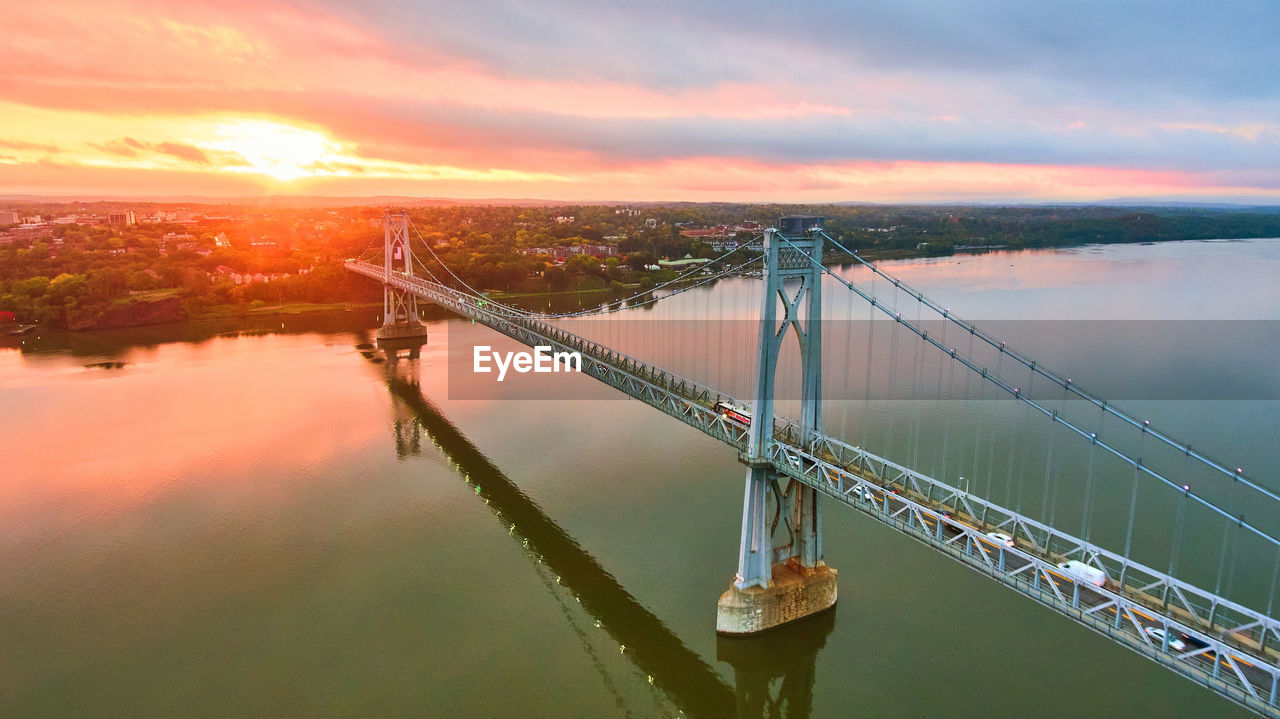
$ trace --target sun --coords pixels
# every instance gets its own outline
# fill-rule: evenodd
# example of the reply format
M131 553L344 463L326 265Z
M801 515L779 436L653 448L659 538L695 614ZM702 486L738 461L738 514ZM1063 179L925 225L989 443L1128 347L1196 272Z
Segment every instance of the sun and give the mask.
M263 174L283 182L315 174L326 174L324 164L338 156L341 148L322 133L285 124L262 120L241 120L219 124L213 131L214 139L206 144L209 148L237 155L243 163L228 165L227 170Z

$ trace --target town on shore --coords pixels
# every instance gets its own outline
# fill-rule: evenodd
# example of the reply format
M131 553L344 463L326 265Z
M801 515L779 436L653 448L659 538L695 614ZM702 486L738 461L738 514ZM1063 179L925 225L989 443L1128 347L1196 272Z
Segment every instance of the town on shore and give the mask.
M435 253L424 262L443 262L470 286L506 296L634 291L667 282L746 243L787 213L826 216L826 230L842 245L868 258L946 255L961 252L1103 243L1280 236L1280 208L1113 207L1109 206L911 206L652 203L620 205L406 204L414 231ZM383 206L367 205L286 207L258 205L95 201L0 203L0 331L21 332L35 327L82 330L326 308L378 301L379 288L343 269L343 262L381 247Z

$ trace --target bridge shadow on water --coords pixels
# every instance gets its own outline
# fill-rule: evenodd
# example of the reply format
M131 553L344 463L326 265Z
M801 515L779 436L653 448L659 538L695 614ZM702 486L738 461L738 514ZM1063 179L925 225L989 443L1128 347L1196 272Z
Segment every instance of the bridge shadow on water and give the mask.
M835 625L834 611L754 637L717 637L717 659L734 667L734 687L727 686L719 674L643 605L459 431L423 393L417 381L417 361L387 357L372 351L366 337L357 337L357 348L368 361L377 362L393 401L397 455L402 459L422 453L422 434L450 460L450 465L488 506L505 528L526 546L537 563L555 573L557 582L572 592L582 606L623 649L623 654L688 717L790 718L801 719L811 716L816 659ZM592 656L606 683L610 682L596 658Z

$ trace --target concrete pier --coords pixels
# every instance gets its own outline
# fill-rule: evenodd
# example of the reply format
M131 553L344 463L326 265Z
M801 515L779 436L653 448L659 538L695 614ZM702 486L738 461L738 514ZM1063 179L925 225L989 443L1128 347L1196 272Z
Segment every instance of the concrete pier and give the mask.
M419 321L409 321L385 324L377 330L376 336L379 342L387 340L420 339L426 340L427 334L426 326Z
M403 322L383 325L377 332L376 339L378 348L384 351L389 361L393 361L404 355L409 359L419 359L421 347L427 344L428 337L425 325L420 322Z
M792 562L773 564L770 583L766 587L755 586L743 589L733 585L719 598L717 612L717 632L730 635L757 633L827 611L835 606L837 598L837 571L823 564L806 569Z

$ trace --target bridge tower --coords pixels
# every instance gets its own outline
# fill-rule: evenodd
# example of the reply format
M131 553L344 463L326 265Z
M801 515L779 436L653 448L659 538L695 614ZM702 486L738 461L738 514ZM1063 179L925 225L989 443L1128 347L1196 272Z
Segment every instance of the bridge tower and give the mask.
M801 358L801 446L806 446L820 426L821 376L821 290L823 238L821 217L782 217L777 228L764 231L764 291L759 334L758 377L747 452L741 459L747 466L738 570L731 586L718 600L717 631L726 634L752 634L827 610L836 604L837 572L823 562L817 491L776 471L773 465L775 377L780 349L789 331L798 339ZM771 494L775 510L768 509Z
M384 301L383 324L377 333L377 344L388 354L388 359L393 360L403 351L407 351L410 359L417 359L422 345L426 343L427 333L425 326L419 319L417 297L413 293L394 286L384 282ZM409 225L407 212L392 214L388 209L384 214L384 264L385 276L389 279L398 274L408 278L414 278L413 255L408 233Z

